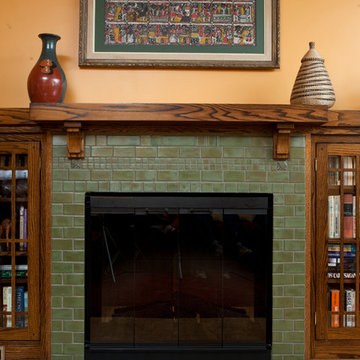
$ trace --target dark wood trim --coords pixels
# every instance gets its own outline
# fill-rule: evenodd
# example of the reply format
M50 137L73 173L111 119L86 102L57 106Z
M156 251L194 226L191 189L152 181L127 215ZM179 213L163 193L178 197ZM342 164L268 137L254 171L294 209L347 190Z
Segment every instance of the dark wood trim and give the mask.
M41 152L41 215L40 250L40 276L41 282L40 284L41 300L40 304L41 308L41 319L40 330L41 334L40 343L40 358L46 360L51 359L51 187L52 165L52 133L48 131L42 135Z

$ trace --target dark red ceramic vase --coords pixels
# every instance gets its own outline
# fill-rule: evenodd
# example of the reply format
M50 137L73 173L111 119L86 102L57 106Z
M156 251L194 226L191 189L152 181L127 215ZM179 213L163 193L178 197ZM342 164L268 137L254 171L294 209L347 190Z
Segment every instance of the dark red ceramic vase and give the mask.
M67 85L65 75L58 61L56 54L56 47L57 41L61 38L57 35L53 34L44 33L39 35L42 41L42 51L38 61L33 68L29 75L27 84L30 101L40 103L58 103L63 102L65 95Z

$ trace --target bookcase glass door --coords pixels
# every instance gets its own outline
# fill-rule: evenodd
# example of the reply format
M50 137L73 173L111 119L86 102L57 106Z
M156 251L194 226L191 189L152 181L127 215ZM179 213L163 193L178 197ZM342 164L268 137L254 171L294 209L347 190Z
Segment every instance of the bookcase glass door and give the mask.
M317 223L316 238L316 335L318 339L360 339L359 306L359 259L360 244L359 239L360 235L359 226L359 192L358 185L360 181L360 145L332 144L319 144L317 148L317 155L318 169L316 175L316 219Z
M37 245L34 238L37 234L32 223L28 220L28 213L34 212L34 205L38 206L34 196L36 189L34 185L35 177L29 178L30 173L36 172L34 160L30 164L29 159L35 150L34 145L24 143L12 146L7 144L6 150L2 143L0 149L0 339L34 339L38 337L38 325L37 315L34 316L34 311L30 313L29 309L38 311L38 307L36 303L38 287L37 283L38 275Z

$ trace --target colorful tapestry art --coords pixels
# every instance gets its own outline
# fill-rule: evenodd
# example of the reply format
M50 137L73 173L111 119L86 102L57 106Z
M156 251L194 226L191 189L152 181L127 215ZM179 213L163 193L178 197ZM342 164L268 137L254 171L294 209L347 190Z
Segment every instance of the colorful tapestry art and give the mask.
M195 0L181 1L169 1L139 0L135 1L119 0L105 0L105 34L104 45L153 45L162 47L171 45L200 47L205 46L242 47L254 47L256 43L256 16L255 12L256 6L256 0L239 1L235 0L221 1L213 0L199 1Z

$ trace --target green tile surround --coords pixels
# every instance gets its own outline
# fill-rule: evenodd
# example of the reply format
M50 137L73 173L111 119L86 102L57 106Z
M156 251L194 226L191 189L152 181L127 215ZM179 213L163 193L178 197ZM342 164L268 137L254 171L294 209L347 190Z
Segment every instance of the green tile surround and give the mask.
M86 191L139 192L266 192L274 194L273 289L273 360L299 360L304 358L305 232L305 187L304 183L305 165L305 138L301 136L291 137L291 158L287 161L273 161L272 156L272 136L267 136L121 136L111 135L86 135L84 160L68 160L66 156L66 135L56 135L53 139L52 226L52 360L83 360L84 318L84 195Z

